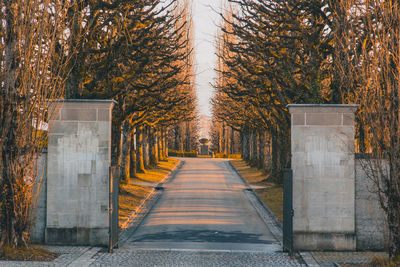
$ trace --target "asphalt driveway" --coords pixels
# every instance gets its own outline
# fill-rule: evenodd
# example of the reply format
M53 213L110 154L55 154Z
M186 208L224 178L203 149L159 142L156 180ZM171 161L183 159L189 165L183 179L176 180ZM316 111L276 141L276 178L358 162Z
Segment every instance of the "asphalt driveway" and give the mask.
M281 248L246 196L245 192L246 186L226 160L201 158L181 158L184 164L174 177L165 185L162 196L141 225L123 246L129 247L152 248L170 248L230 250L238 250L277 251Z

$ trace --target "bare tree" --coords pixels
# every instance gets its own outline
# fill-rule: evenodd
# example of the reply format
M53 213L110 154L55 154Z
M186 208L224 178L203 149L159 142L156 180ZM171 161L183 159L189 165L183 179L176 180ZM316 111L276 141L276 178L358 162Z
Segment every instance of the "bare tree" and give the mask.
M364 125L368 126L367 132L372 159L368 161L369 173L375 182L382 206L386 214L390 233L390 255L400 255L400 128L400 9L400 3L396 1L376 1L366 1L362 8L365 13L362 25L367 33L362 40L362 63L357 66L361 68L360 79L360 87L356 98L361 104L362 113L361 120Z
M332 20L335 31L333 35L333 51L332 72L333 80L331 86L335 101L339 103L359 103L360 107L356 119L357 151L370 154L364 162L363 166L369 176L374 182L376 188L370 188L378 194L382 207L386 214L390 235L390 256L400 254L400 164L399 160L400 152L400 123L399 119L400 87L400 28L400 6L398 1L386 1L374 0L370 1L354 0L330 1L332 13Z
M1 210L0 221L1 235L0 246L8 245L14 247L20 245L26 246L29 239L28 233L31 225L30 212L34 195L32 190L35 179L33 161L41 151L47 137L41 130L50 112L48 108L48 99L59 97L63 92L63 87L68 61L68 55L65 50L66 30L66 17L67 7L64 1L40 0L27 1L21 0L2 0L0 4L0 17L1 21L0 42L0 154L1 162L0 166Z

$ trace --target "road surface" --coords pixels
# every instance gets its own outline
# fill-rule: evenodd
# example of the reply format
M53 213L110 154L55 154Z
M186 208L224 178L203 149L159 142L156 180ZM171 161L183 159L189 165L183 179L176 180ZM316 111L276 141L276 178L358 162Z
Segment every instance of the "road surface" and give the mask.
M165 184L163 194L139 228L135 232L124 245L128 247L153 248L175 248L215 250L264 251L281 251L279 244L250 202L245 193L246 186L241 179L230 166L228 161L219 159L197 158L182 158L183 166L169 182Z

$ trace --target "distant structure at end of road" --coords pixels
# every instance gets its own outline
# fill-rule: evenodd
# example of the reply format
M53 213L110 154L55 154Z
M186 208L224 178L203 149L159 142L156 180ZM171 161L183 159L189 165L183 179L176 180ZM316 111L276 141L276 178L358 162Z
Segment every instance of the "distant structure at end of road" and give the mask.
M206 156L210 155L209 154L209 140L206 138L202 138L198 141L200 142L199 151L199 155Z

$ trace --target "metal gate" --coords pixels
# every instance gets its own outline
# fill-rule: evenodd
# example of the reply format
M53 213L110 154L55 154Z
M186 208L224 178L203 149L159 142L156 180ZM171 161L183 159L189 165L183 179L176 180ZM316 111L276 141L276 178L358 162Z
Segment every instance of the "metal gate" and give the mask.
M118 219L119 205L118 201L119 189L119 166L111 166L110 169L109 198L109 252L111 253L114 248L118 246Z
M283 249L291 255L293 254L293 217L294 213L293 208L293 190L292 169L285 169L283 177L284 186L283 191Z

